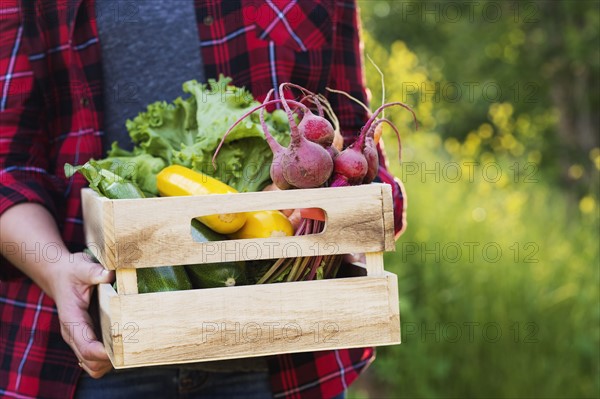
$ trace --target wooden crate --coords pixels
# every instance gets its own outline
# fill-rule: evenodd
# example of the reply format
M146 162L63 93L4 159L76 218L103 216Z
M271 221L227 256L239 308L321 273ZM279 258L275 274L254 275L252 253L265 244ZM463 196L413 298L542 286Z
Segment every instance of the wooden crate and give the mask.
M118 293L107 283L98 288L103 341L115 368L208 361L308 351L394 344L400 343L400 328L397 277L383 269L383 251L394 250L392 202L390 187L381 183L363 186L183 197L113 200L100 197L90 189L84 189L82 195L87 244L106 268L116 270ZM366 252L366 264L343 265L342 274L348 277L325 280L137 294L136 268L246 260L353 253ZM204 215L274 209L308 208L322 208L326 213L326 224L323 233L305 236L199 243L191 238L191 219Z

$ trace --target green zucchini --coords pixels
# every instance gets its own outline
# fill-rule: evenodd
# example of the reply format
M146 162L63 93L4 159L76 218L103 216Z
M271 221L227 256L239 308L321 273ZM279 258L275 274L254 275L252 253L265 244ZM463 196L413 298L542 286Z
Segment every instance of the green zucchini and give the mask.
M243 285L247 284L246 269L245 262L242 261L238 262L229 262L191 265L186 265L185 268L194 288L207 288L226 287ZM227 237L215 232L202 223L195 219L192 219L191 230L192 238L197 242L223 241L228 239Z
M190 279L183 266L165 266L167 267L147 268L137 269L138 289L138 293L162 292L167 291L184 290L191 289L192 285Z
M227 287L244 285L247 283L246 274L246 267L244 262L228 262L190 265L186 265L185 268L194 288L208 288Z
M192 219L191 224L191 231L192 239L197 242L202 242L221 241L228 240L228 237L212 230L208 227L196 219Z

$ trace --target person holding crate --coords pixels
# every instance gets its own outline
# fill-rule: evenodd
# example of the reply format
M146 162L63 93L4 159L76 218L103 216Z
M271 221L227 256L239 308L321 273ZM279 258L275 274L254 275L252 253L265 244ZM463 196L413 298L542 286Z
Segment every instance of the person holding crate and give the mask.
M326 86L345 91L365 103L367 99L361 59L358 12L354 0L343 1L261 2L179 1L176 8L169 2L83 0L62 3L22 0L3 1L0 10L0 222L1 265L0 276L0 396L53 398L134 395L171 396L168 386L190 396L315 398L343 396L347 387L374 358L373 348L365 348L272 356L252 363L236 362L169 368L144 368L114 373L88 310L95 285L113 281L114 275L85 257L80 195L87 182L78 174L67 180L63 170L64 163L81 164L91 158L100 158L110 142L116 140L127 146L124 123L150 101L174 98L183 80L202 77L231 76L234 84L248 88L260 101L270 89L287 80L323 94ZM360 106L337 96L328 97L340 121L346 144L351 143L368 116ZM401 186L388 172L382 155L378 180L393 187L396 234L404 228L404 197Z

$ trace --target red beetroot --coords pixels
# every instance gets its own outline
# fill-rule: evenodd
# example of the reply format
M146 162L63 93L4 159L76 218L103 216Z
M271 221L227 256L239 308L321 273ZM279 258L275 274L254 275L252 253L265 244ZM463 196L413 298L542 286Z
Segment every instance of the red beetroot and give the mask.
M334 138L334 129L330 122L325 118L315 115L310 111L304 115L298 127L301 133L308 140L321 145L325 148L329 147L332 145Z
M400 146L400 138L399 133L393 124L385 118L377 120L375 119L385 108L396 105L402 106L410 111L417 122L413 111L409 107L402 103L389 103L381 106L376 111L369 119L362 129L359 137L353 144L339 154L334 160L334 175L332 178L331 186L338 186L355 185L363 183L371 183L377 174L378 168L378 156L375 141L374 143L373 136L378 124L385 122L391 125L398 137L399 144Z
M373 138L369 134L365 140L365 145L363 150L363 154L366 160L367 164L367 171L363 179L362 184L368 184L372 182L378 174L379 164L379 158L377 149Z
M319 115L313 114L310 110L305 113L298 127L298 129L303 136L308 140L319 144L325 148L329 147L333 142L335 135L334 129L330 122L325 118L323 116L323 108L317 95L302 87L291 83L282 83L279 88L280 96L283 100L282 103L288 112L286 101L284 94L284 88L291 87L298 89L307 95L302 100L307 99L311 100L317 107Z
M381 136L381 127L383 123L389 124L396 134L398 142L398 149L399 159L400 159L402 150L400 134L396 127L392 122L385 118L375 120L365 138L365 144L363 152L368 164L368 171L363 181L363 184L371 183L377 175L379 166L379 160L376 141L378 141L377 135Z
M367 161L360 148L353 144L340 153L334 160L334 173L331 187L354 185L361 184L368 170L368 166Z
M278 99L280 100L267 101L251 110L244 115L234 124L228 130L223 137L213 156L213 165L219 150L230 131L246 117L257 110L272 104L282 103L287 113L291 129L291 144L286 148L280 145L271 135L263 119L262 124L266 140L272 151L274 161L271 167L271 178L279 188L284 189L291 187L304 188L314 188L322 186L329 178L333 170L333 161L328 152L318 144L308 141L299 131L294 121L293 114L288 104L288 102L306 112L310 112L307 107L302 104L292 100Z
M283 151L273 151L273 158L272 162L270 166L270 175L273 182L278 188L282 190L289 189L293 188L287 181L283 175L283 169L281 166ZM265 107L262 107L260 113L260 121L264 132L268 132L268 128L265 122L264 113ZM271 89L267 94L263 102L269 102L271 96L274 92L274 89ZM267 136L267 133L264 134Z

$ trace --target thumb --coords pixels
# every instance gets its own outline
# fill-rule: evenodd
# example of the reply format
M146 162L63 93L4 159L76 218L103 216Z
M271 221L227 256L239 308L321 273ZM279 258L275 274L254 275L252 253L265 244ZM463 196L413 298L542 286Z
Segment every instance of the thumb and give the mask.
M95 278L93 282L91 283L95 284L110 283L114 280L114 272L106 269L101 265L99 264L94 264L98 266L96 266L95 274Z
M88 262L83 262L81 269L80 278L83 282L91 285L95 285L103 283L108 283L112 282L114 273L110 271L105 269L102 265L98 263Z

